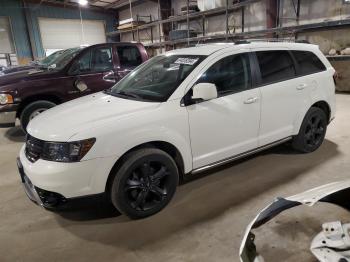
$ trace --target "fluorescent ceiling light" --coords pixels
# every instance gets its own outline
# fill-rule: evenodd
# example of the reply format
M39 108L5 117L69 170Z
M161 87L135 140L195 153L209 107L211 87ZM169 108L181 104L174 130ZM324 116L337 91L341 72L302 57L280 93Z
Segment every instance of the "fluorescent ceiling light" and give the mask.
M88 3L88 1L86 0L79 0L79 4L83 6L86 6Z

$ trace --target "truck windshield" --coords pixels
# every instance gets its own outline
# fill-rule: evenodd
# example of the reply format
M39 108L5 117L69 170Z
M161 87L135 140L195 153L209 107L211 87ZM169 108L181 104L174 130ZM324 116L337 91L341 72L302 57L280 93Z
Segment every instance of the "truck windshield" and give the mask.
M40 66L48 66L64 53L67 50L59 50L61 51L57 51L46 57L39 61L33 62L36 64Z
M56 70L59 70L63 68L83 49L84 48L78 47L76 48L71 48L66 50L57 57L52 61L46 65L48 68Z
M206 58L206 56L192 55L160 55L151 59L134 70L125 77L110 89L106 91L109 94L120 97L155 102L165 102L170 96L182 82L192 71L198 64Z

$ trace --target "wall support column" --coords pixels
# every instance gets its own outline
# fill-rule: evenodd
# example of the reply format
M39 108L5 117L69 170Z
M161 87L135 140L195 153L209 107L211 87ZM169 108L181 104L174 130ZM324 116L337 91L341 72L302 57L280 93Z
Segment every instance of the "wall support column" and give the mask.
M31 22L31 16L29 8L25 0L22 0L23 13L24 13L26 28L26 32L28 36L30 47L31 53L31 57L34 61L36 59L38 54L37 52L33 34L32 30L33 26Z
M278 0L266 0L266 27L267 29L276 28L278 24ZM268 36L270 38L274 38L276 35L273 33L269 33Z

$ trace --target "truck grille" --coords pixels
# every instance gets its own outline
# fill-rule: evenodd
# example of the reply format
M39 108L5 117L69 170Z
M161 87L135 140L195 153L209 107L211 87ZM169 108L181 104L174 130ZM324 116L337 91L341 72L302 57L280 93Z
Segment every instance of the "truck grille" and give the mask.
M26 141L25 154L28 160L34 163L35 162L39 159L43 150L44 142L44 141L37 139L33 137L28 134L26 138Z

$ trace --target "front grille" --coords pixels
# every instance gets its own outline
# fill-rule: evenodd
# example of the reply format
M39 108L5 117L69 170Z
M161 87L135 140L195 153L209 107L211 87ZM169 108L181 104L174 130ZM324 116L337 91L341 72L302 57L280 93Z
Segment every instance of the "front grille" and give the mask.
M28 134L26 138L26 141L25 154L28 160L32 162L36 162L40 157L43 150L44 142L44 141L37 139L33 137Z

